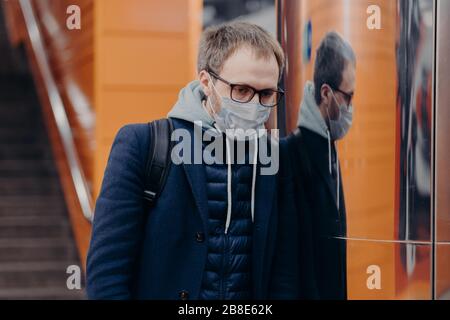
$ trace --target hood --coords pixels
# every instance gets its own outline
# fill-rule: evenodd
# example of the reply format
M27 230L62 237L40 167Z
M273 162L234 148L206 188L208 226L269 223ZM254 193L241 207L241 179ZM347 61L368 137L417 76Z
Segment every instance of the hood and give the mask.
M314 95L314 84L310 81L308 81L305 86L304 91L302 103L301 103L298 121L298 126L307 128L308 129L327 139L328 139L328 128L324 119L315 100Z
M180 91L179 95L178 100L171 110L167 116L171 118L175 118L185 120L191 122L197 121L201 121L202 125L205 129L209 129L213 128L214 121L204 108L201 102L205 99L205 95L198 80L196 80L191 82L185 87Z

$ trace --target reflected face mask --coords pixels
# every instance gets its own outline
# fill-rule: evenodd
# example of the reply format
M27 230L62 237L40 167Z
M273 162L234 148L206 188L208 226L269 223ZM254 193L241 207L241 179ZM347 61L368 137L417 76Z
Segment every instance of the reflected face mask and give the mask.
M353 116L353 107L351 104L348 108L345 104L340 104L338 103L333 91L332 90L333 97L336 102L338 106L338 113L339 111L338 119L333 120L329 117L328 108L327 109L328 118L330 126L330 133L332 140L338 140L343 138L348 132L352 124Z

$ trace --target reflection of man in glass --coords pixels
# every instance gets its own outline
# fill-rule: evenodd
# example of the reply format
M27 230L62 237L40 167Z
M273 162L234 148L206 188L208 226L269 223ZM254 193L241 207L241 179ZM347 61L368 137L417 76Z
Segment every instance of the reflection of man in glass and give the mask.
M345 241L335 239L346 235L346 214L340 169L335 143L346 135L352 123L353 108L351 103L355 86L355 72L356 60L352 47L335 32L330 32L323 39L317 51L314 73L314 83L307 82L305 88L299 116L298 130L287 139L295 176L298 212L301 219L301 234L311 230L313 245L309 248L305 248L307 242L301 241L303 253L302 263L312 259L318 296L322 299L346 299L346 258ZM305 256L307 250L314 258L310 259ZM301 274L306 272L301 270Z

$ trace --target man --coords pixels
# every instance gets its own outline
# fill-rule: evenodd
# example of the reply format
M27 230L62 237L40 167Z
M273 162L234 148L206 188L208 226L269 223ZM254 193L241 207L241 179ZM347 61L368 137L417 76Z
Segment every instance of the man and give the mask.
M224 163L198 164L185 162L171 165L165 186L155 206L149 210L144 207L142 199L146 158L149 142L148 125L129 125L120 130L112 147L101 190L96 206L92 237L87 262L87 291L90 299L262 299L270 297L281 298L293 283L293 275L283 271L273 275L271 270L276 238L284 239L277 234L277 218L276 175L260 175L261 164L257 161L250 162L251 154L246 152L242 163L234 163L233 148L240 140L258 149L258 142L251 144L251 136L244 134L242 130L263 129L272 109L282 95L277 86L284 63L284 55L277 41L260 27L240 21L205 29L201 40L198 59L198 80L190 83L180 92L178 101L168 115L176 132L188 132L193 140L195 130L208 131L211 139L224 139L224 155L217 155ZM280 270L288 270L279 263L289 265L285 255L276 263ZM208 151L206 144L201 142L202 153Z
M302 267L299 274L311 274L312 269L315 273L315 284L309 287L306 297L313 297L323 299L346 299L346 242L335 237L346 237L346 212L339 161L335 143L345 137L352 123L353 111L352 100L355 88L355 72L356 62L355 55L350 45L334 32L326 34L317 51L314 72L314 83L307 82L304 91L303 100L301 104L297 131L287 138L287 148L290 155L295 184L295 194L297 194L297 208L300 221L301 234L305 240L300 244ZM312 241L304 234L311 232ZM313 255L314 259L307 259Z

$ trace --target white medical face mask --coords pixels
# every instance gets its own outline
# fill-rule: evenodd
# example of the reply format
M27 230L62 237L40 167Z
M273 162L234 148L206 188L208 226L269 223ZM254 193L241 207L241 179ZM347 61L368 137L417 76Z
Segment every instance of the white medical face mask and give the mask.
M353 106L351 105L347 108L346 104L340 104L338 103L333 91L332 90L333 97L336 102L338 106L339 114L337 120L333 120L329 117L328 108L327 109L328 118L330 127L329 129L332 140L338 140L343 138L348 132L352 124L353 114Z
M219 113L215 112L209 97L207 101L211 110L213 118L216 123L216 127L221 131L238 140L244 140L257 134L259 129L264 129L264 124L268 119L270 115L270 108L264 106L259 103L247 102L249 103L240 103L226 97L221 97L215 87L210 76L210 80L214 91L221 99L221 109Z

